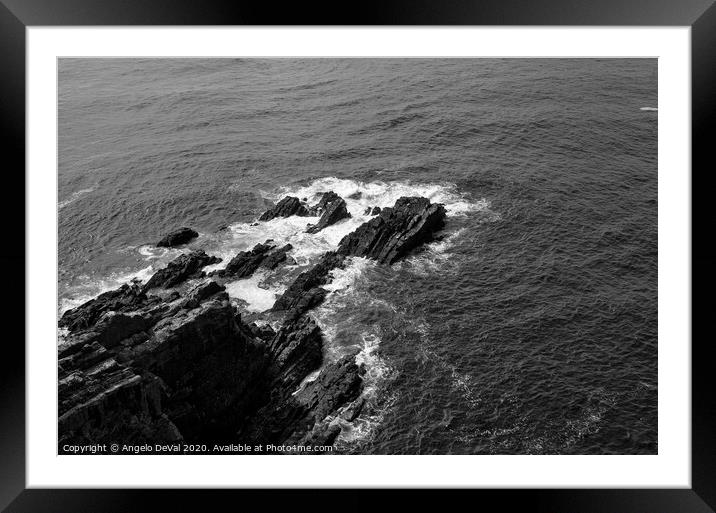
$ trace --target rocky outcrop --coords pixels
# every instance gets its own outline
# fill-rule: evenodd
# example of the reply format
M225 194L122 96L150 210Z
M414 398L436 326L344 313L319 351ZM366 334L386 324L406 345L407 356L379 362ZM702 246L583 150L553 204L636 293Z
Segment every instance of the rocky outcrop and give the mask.
M147 282L143 288L145 292L153 288L170 288L175 286L190 278L195 278L201 276L200 270L205 266L217 263L222 260L217 257L208 255L202 250L196 250L189 253L181 255L172 261L164 268L156 272Z
M246 427L272 424L264 416L270 411L296 411L281 421L280 430L286 438L312 430L316 422L325 415L324 406L316 415L311 411L312 403L302 405L295 402L294 392L305 378L320 368L323 362L323 335L314 320L300 316L287 322L276 332L268 326L244 325L221 284L213 280L199 282L182 294L178 292L164 298L148 296L135 284L122 287L75 309L77 314L66 318L69 334L58 350L59 437L60 443L167 443L181 440L200 443L264 440L281 440ZM353 388L337 394L334 387L326 387L332 398L328 404L338 404L354 393Z
M277 249L270 239L264 243L258 244L251 250L240 252L227 264L226 268L212 272L210 276L230 277L238 279L251 276L260 266L269 269L273 269L283 262L287 260L287 253L292 249L292 245L288 244L282 247Z
M381 210L381 208L377 206L376 206L371 209L371 207L366 208L364 211L364 215L376 215L380 214Z
M318 203L314 205L309 208L309 214L312 216L320 216L325 210L328 205L333 202L342 198L339 195L332 191L328 191L323 193Z
M308 209L297 197L287 196L282 199L273 207L264 213L259 217L259 221L268 221L278 217L287 217L295 215L300 216L309 216L310 214Z
M190 228L182 227L168 234L160 240L157 244L158 247L172 247L188 243L191 239L198 237L199 233Z
M287 319L295 319L313 307L321 303L328 292L321 286L331 282L330 272L334 269L342 267L345 257L334 252L327 252L320 261L309 270L301 273L277 300L272 307L272 311L287 311Z
M365 223L353 232L345 236L339 244L337 252L342 255L350 255L370 258L386 264L391 264L404 256L407 252L421 244L431 240L434 232L442 228L445 216L444 206L440 204L432 204L428 199L420 197L401 197L396 202L394 206L383 209L378 216Z
M343 219L350 217L350 214L347 210L345 200L337 196L331 201L324 205L321 210L322 214L317 224L308 226L306 232L311 233L317 233L321 230L329 226L334 224ZM321 199L322 203L328 193Z
M311 443L333 443L341 429L330 428L329 432L319 424L331 413L360 396L365 368L356 364L353 357L347 356L337 362L328 364L314 381L307 384L296 393L275 393L274 397L268 404L261 408L244 429L240 432L241 436L251 440L255 443L275 443L281 441ZM323 438L319 438L319 434L323 434Z
M192 443L333 443L340 434L340 423L354 421L365 407L360 397L365 369L350 355L338 361L324 361L323 335L320 328L306 313L325 299L333 270L343 267L348 256L364 256L388 264L406 255L412 248L431 239L433 232L443 226L444 207L422 198L402 198L342 240L337 250L326 253L312 268L300 274L275 303L268 319L247 325L226 292L221 277L243 278L262 267L272 269L289 260L290 244L278 248L269 240L237 255L210 280L201 269L220 260L200 250L181 255L153 275L143 286L136 282L105 293L65 313L59 322L69 333L58 349L59 438L61 443L162 443L182 440ZM346 202L330 191L310 210L329 226ZM266 216L309 215L309 210L296 198L285 198ZM283 323L274 330L267 321ZM185 287L172 288L191 280Z
M74 331L90 327L95 324L106 311L123 312L135 310L146 305L148 300L147 295L139 284L126 284L115 290L106 292L87 302L75 308L66 311L59 320L59 326Z

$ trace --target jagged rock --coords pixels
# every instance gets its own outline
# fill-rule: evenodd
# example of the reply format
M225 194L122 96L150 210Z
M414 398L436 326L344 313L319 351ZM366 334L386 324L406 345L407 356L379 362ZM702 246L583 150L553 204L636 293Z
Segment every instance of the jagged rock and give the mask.
M334 252L327 252L313 268L300 274L281 296L277 299L272 308L275 311L281 311L294 310L292 317L296 318L308 309L322 302L327 292L320 286L327 284L330 280L330 270L342 267L345 257Z
M354 356L349 355L326 367L320 374L316 380L310 383L296 395L297 401L305 406L310 411L315 423L321 421L330 413L336 410L345 404L356 399L359 395L362 388L362 376L366 373L363 365L356 365Z
M150 300L138 284L126 284L114 290L106 292L87 302L75 308L66 311L59 320L59 326L67 328L71 332L88 328L94 325L104 313L109 311L124 312L136 310L146 305L148 301L158 301L157 297Z
M182 305L186 308L197 308L203 300L221 291L225 291L225 286L221 285L213 280L207 281L209 282L199 284L190 291L186 300Z
M332 191L329 191L322 194L321 198L316 205L312 206L308 209L311 216L317 216L321 215L328 205L333 202L342 198L339 195Z
M158 247L172 247L184 244L188 242L192 239L198 237L199 233L190 228L182 227L170 233L161 239L157 244Z
M292 249L292 245L288 244L276 250L270 239L262 243L256 245L252 250L240 252L227 264L226 268L211 272L208 276L230 276L234 278L244 278L250 276L260 267L264 267L268 269L274 269L281 263L288 260L287 253Z
M270 270L275 269L279 265L284 262L288 263L295 262L295 260L287 256L288 252L294 248L291 244L286 244L286 245L273 251L268 254L260 266Z
M365 215L376 215L380 213L381 212L381 208L377 206L373 207L374 208L368 207L366 208L363 213Z
M257 443L272 443L285 440L300 440L312 431L325 417L345 404L356 399L360 394L365 370L363 366L356 365L352 356L347 356L337 362L327 365L315 380L296 393L274 393L272 400L258 411L246 428L238 433Z
M390 264L401 258L409 251L420 244L431 240L433 232L441 229L444 223L445 211L443 204L432 204L426 198L416 197L401 197L396 202L394 206L383 209L378 216L365 223L353 232L347 235L340 241L337 253L344 255L362 256L374 259L382 263Z
M220 262L220 258L208 255L202 250L196 250L189 253L181 255L172 261L164 268L156 272L147 282L143 288L145 292L153 288L169 288L175 286L189 278L194 277L200 277L200 271L203 267Z
M259 244L249 251L243 251L234 256L224 269L215 271L209 274L211 276L231 276L237 278L242 278L247 277L254 273L264 260L268 254L275 246L267 240L265 243Z
M305 232L312 233L316 233L325 228L345 218L351 217L350 213L347 210L345 201L342 198L338 197L328 204L322 212L321 217L316 225L310 225Z
M360 414L362 410L365 405L365 400L362 398L360 398L355 401L343 412L342 417L345 421L351 422L355 420Z
M246 411L265 394L262 377L269 360L265 345L246 335L248 328L243 329L236 324L234 312L225 293L217 293L196 308L162 320L154 326L153 333L149 339L133 347L123 347L117 354L117 360L157 376L168 386L170 391L163 409L185 438L217 436L228 436L234 426L238 425Z
M259 217L259 221L268 221L277 217L287 217L295 215L300 216L308 216L309 212L308 210L297 197L287 196L282 199L273 207Z
M295 388L308 374L320 367L323 359L322 352L322 333L315 321L307 317L303 317L283 326L269 343L269 351L276 366L274 384L280 383L280 387L286 390Z
M270 443L281 441L311 440L313 436L320 437L319 433L328 434L319 423L330 413L346 403L355 399L360 394L364 369L355 364L352 357L347 357L339 362L330 364L320 373L319 377L297 393L274 394L272 400L258 411L249 424L240 434L257 443ZM334 432L324 440L331 443L338 434Z

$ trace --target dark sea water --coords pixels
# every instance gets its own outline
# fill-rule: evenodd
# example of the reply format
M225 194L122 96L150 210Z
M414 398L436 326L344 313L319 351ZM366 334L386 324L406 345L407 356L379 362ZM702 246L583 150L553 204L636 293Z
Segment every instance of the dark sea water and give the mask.
M227 258L268 238L293 243L296 266L233 283L227 289L250 317L259 318L293 277L369 217L361 215L366 206L390 206L400 195L423 195L447 205L445 237L389 268L358 258L334 278L328 300L314 313L325 332L328 359L353 351L367 367L366 412L342 434L336 446L346 452L390 454L405 453L636 454L657 452L657 112L640 109L657 106L657 61L653 59L310 59L299 60L62 59L59 68L59 311L72 307L135 276L144 278L186 249L159 250L150 245L177 226L191 226L202 235L188 246ZM312 236L301 232L310 218L290 218L249 226L270 205L288 192L312 200L328 189L345 197L361 191L361 199L347 200L353 218Z

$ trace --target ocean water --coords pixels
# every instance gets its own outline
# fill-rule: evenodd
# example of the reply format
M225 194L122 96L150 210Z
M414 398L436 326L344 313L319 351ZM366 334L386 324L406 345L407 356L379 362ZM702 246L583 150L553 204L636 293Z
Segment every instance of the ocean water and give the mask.
M313 312L325 334L328 360L350 353L367 366L364 414L345 427L336 445L342 452L376 454L653 454L657 452L657 65L656 59L61 59L59 63L59 312L137 276L143 280L181 252L197 247L226 259L268 238L293 244L294 265L229 284L228 291L249 317L272 323L263 313L294 277L366 219L366 206L390 206L401 195L421 195L445 204L449 215L442 238L388 268L357 257L335 274L327 301ZM250 226L266 208L288 193L313 201L329 189L346 198L353 217L312 236L302 232L313 218L288 218ZM179 226L191 226L202 235L185 249L160 249L151 247L165 233Z

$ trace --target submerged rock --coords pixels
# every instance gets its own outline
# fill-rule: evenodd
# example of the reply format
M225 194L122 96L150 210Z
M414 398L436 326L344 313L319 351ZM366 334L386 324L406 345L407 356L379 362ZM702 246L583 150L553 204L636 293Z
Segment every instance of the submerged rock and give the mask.
M420 244L430 241L434 232L442 228L444 224L445 210L443 204L432 204L428 199L420 197L401 197L396 202L394 206L383 209L378 216L365 223L353 232L347 235L340 241L337 254L367 257L389 265L403 257L406 253Z
M287 217L295 215L300 216L310 216L309 211L297 197L287 196L282 199L273 207L259 217L259 221L267 221L279 217Z
M144 286L142 290L147 291L153 288L170 288L182 282L191 277L199 277L201 268L222 261L217 257L208 255L202 250L196 250L189 253L181 255L172 261L164 268L156 272L147 282Z
M172 247L184 244L197 237L198 237L199 233L190 228L182 227L170 233L161 239L157 244L158 247Z

